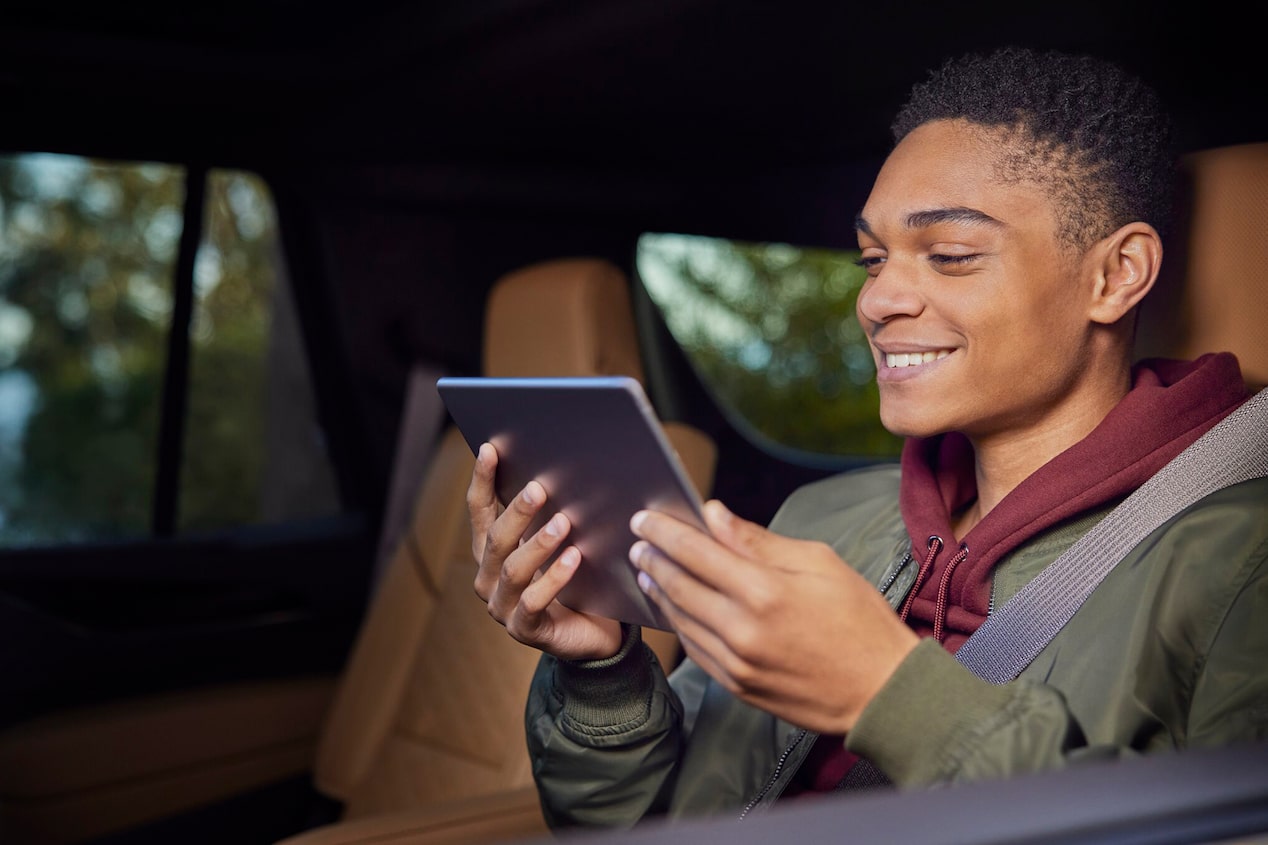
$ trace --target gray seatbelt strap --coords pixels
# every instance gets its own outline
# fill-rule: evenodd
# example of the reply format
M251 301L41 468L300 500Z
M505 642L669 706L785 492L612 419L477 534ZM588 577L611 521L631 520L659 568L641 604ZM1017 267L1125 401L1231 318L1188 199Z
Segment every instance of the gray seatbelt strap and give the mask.
M1111 570L1138 543L1180 511L1221 488L1268 474L1268 390L1260 390L1158 471L992 615L959 648L956 659L980 677L997 684L1014 679L1049 642Z
M1180 511L1219 489L1268 474L1268 389L1263 389L1228 415L1157 472L994 613L959 647L955 658L981 678L997 684L1014 680L1066 623L1116 564L1138 543ZM859 759L840 784L840 789L860 789L889 784L889 780L866 759Z

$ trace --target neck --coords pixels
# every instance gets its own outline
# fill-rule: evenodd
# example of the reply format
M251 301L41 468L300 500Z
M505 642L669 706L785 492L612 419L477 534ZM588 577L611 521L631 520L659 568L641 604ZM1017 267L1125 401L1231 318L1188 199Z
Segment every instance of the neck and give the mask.
M1095 392L1093 401L1086 398L1061 402L1033 425L969 438L974 448L977 498L955 518L955 531L960 539L1014 489L1042 466L1090 434L1126 394L1131 383L1126 372L1119 385Z

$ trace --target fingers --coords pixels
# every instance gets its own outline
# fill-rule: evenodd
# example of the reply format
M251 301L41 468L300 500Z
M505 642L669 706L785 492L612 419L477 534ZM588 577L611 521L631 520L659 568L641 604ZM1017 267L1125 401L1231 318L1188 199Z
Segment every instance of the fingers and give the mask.
M662 513L654 511L641 511L632 518L630 525L635 536L646 541L674 561L689 565L691 576L708 587L720 590L729 585L734 585L753 564L713 537L693 526ZM663 589L668 589L670 585L660 582L655 573L650 573Z
M550 566L540 570L540 577L536 577L520 594L519 605L519 612L531 618L543 615L562 589L571 579L581 562L581 552L574 546L569 546L563 550Z
M709 534L666 515L651 511L636 514L630 526L641 539L630 548L630 560L639 572L639 587L657 603L679 634L689 636L717 669L717 679L725 676L744 684L753 667L769 663L762 632L771 620L789 612L790 604L800 586L816 578L818 546L778 535L732 514L719 502L709 502L704 509ZM838 557L827 549L833 573L841 565Z
M486 536L500 512L500 504L496 496L494 481L497 463L497 452L491 444L485 442L478 449L470 483L466 495L466 499L472 531L472 549L474 560L479 561L483 558Z
M474 514L472 520L473 535L479 534L479 539L473 536L473 550L480 549L476 559L479 567L476 580L477 590L483 598L489 598L483 589L490 589L499 576L507 557L521 545L521 541L545 501L545 490L535 482L530 482L509 504L501 514L490 522L477 523Z
M640 541L631 549L631 559L637 561L639 586L657 604L673 626L687 654L708 673L734 694L752 684L754 665L747 657L753 638L753 618L735 596L723 594L705 586L645 541Z
M510 553L500 557L501 563L495 567L492 561L499 558L494 543L490 543L477 576L477 593L486 585L485 578L492 578L494 583L486 598L490 614L501 622L506 621L528 587L538 580L539 571L559 548L570 527L567 518L561 513L557 513L540 529L515 547Z
M716 540L743 557L753 560L764 560L777 566L789 556L781 549L787 545L787 539L775 534L758 524L737 516L718 500L707 501L703 508L706 525Z
M723 627L735 608L733 597L726 592L717 590L695 577L695 563L690 571L646 540L640 540L631 546L629 557L638 572L637 580L640 588L660 607L677 631L702 626L715 630ZM714 552L732 557L724 548L714 544Z
M497 462L496 450L487 442L480 447L467 496L472 532L472 550L478 565L474 586L477 594L490 605L490 612L501 621L540 568L555 552L571 528L564 514L557 514L530 537L526 536L547 501L546 491L537 481L531 481L502 509L494 491L493 478Z

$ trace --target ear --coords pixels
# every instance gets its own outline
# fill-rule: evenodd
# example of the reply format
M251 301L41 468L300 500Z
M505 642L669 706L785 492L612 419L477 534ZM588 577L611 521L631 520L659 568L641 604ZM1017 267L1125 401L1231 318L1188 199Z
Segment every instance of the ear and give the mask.
M1122 227L1100 242L1093 253L1096 257L1095 281L1089 315L1093 322L1109 325L1117 322L1139 304L1154 285L1161 267L1162 245L1158 232L1151 225L1141 222L1133 222Z

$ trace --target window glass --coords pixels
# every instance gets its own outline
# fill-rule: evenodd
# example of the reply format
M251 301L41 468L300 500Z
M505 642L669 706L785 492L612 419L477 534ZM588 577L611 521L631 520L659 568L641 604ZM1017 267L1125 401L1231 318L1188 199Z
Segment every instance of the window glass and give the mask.
M182 225L183 171L172 166L102 164L71 156L27 155L0 158L0 539L8 545L137 535L149 531L157 456L156 444L173 271Z
M186 532L243 524L327 515L337 510L335 491L315 417L307 372L278 241L276 216L267 184L251 173L215 170L208 174L203 236L195 261L189 404L181 482L179 528Z
M749 243L679 234L647 233L639 239L636 262L640 279L663 315L668 327L721 405L759 441L765 438L788 447L827 455L889 457L897 456L901 441L880 426L874 367L868 345L854 313L855 298L867 275L855 264L859 252L808 248L778 243Z
M74 156L29 154L0 157L0 545L17 546L149 536L153 525L163 384L172 314L175 268L182 230L186 172L182 167L149 163L104 162ZM337 506L312 416L297 335L285 296L271 201L259 180L246 173L213 173L208 182L205 238L197 256L188 407L178 525L202 528L333 511ZM280 487L268 468L266 436L279 437L269 390L276 384L297 398L280 425L292 440L307 442L318 467L301 486L306 495L270 512L268 486Z

